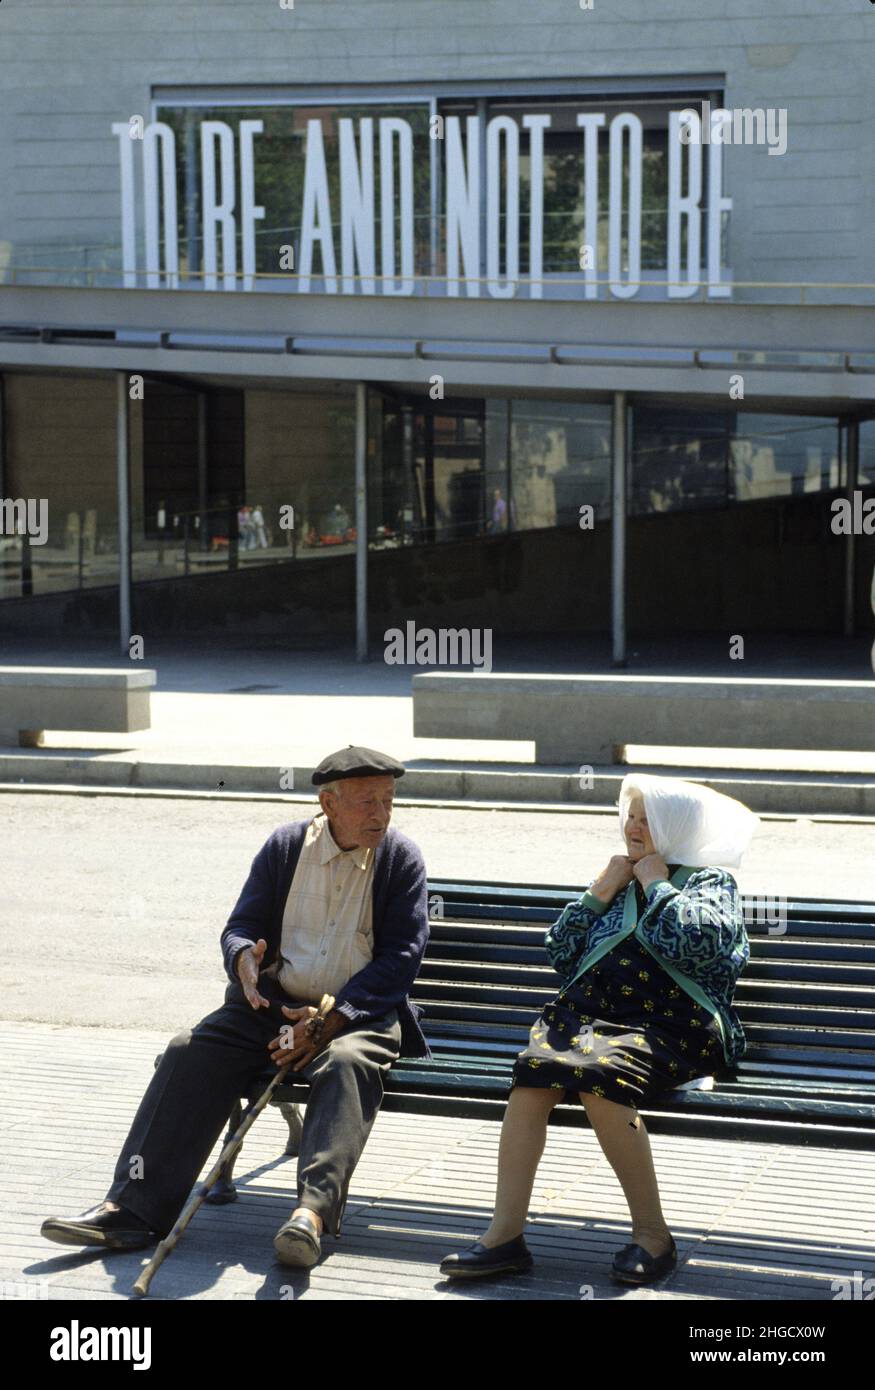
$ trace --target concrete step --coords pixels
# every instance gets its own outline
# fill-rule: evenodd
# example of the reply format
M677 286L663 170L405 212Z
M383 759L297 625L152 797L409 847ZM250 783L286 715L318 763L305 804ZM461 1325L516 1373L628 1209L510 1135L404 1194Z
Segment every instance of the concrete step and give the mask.
M285 767L199 761L167 761L117 753L82 754L51 750L0 750L0 787L53 786L236 795L316 795L310 781L312 767ZM535 767L525 764L471 764L413 761L398 789L400 799L575 809L606 808L616 804L622 779L633 768L622 766L594 768L590 778L581 778L579 767ZM870 774L739 772L701 768L674 768L642 763L633 770L696 780L741 800L757 813L875 817L875 778Z

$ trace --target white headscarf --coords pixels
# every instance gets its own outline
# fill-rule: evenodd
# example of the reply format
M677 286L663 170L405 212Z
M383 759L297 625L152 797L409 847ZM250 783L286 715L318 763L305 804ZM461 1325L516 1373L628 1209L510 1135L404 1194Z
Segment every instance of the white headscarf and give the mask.
M710 788L676 778L629 773L621 784L619 803L620 828L623 833L630 799L637 794L643 797L650 835L657 851L666 862L695 867L737 867L759 822L758 817L740 802Z

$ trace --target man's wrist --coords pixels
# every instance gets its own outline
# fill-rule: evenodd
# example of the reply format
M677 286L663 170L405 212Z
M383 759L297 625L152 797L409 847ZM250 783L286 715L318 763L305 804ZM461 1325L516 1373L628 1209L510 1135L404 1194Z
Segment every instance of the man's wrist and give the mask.
M335 1008L325 1015L323 1026L315 1040L320 1046L331 1040L345 1029L350 1021L345 1015L339 1013Z
M341 1013L335 1008L330 1011L326 1016L323 1036L327 1035L332 1037L343 1031L349 1025L350 1021L347 1016Z

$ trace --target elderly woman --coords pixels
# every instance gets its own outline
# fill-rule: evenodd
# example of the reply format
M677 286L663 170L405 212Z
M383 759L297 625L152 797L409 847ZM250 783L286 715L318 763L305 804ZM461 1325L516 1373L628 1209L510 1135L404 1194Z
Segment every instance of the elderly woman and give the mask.
M559 995L544 1008L515 1064L500 1143L495 1213L488 1229L469 1249L446 1256L439 1269L447 1277L476 1277L528 1269L533 1262L522 1234L551 1109L565 1099L579 1099L623 1190L632 1218L632 1241L615 1256L611 1273L620 1282L648 1284L673 1268L678 1252L663 1215L647 1132L637 1109L669 1089L712 1074L724 1063L732 1064L746 1049L743 1031L732 1005L735 982L750 955L736 881L726 868L738 865L759 819L738 801L680 779L631 775L622 782L618 811L627 853L614 856L580 899L568 905L546 937L547 956L564 983Z

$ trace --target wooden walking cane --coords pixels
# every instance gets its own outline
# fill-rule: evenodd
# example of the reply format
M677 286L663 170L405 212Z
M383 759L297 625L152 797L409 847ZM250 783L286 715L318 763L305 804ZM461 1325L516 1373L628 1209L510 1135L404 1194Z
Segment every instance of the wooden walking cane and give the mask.
M152 1258L133 1285L134 1292L146 1294L156 1271L175 1247L186 1228L220 1175L224 1167L237 1153L246 1134L270 1100L279 1083L283 1080L291 1059L281 1066L263 1093L246 1111L240 1125L224 1147L213 1168L188 1201L169 1234L161 1240ZM309 1037L319 1040L324 1030L325 1018L335 1005L335 997L323 994L317 1013L307 1021L304 1031Z

